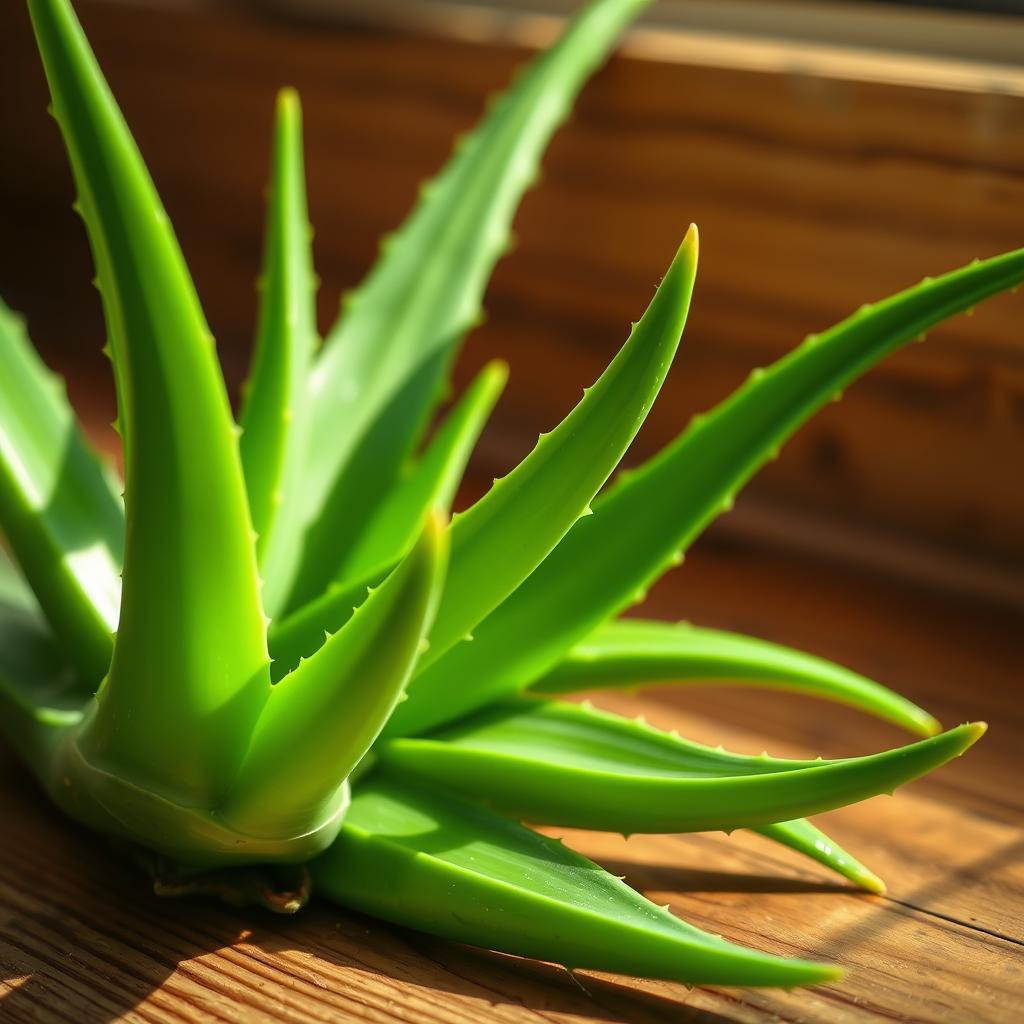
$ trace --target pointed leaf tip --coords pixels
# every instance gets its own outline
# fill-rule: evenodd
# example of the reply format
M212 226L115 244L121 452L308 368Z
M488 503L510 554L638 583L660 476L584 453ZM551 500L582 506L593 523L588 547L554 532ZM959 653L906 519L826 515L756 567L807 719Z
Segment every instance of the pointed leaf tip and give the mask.
M753 637L681 623L675 624L632 618L607 622L574 647L560 665L530 685L534 693L553 694L596 688L619 688L630 684L753 685L805 693L847 704L886 719L926 738L942 731L935 718L900 695L863 676L821 658Z
M952 733L961 732L963 737L963 745L958 754L963 753L977 742L988 730L988 723L980 720L979 722L969 723L951 731Z
M285 116L293 116L299 113L301 108L299 93L294 87L288 86L280 88L277 94L277 110L280 115Z
M337 632L272 688L232 791L222 810L225 820L245 833L276 838L301 835L313 825L341 817L347 798L344 782L371 746L402 696L437 606L447 561L447 534L443 514L432 514L412 551Z
M981 733L976 725L963 726L942 735L876 754L836 760L787 760L737 755L681 740L636 721L574 705L521 699L500 704L427 737L388 740L377 747L382 764L474 799L484 799L497 811L532 823L631 833L670 833L769 826L809 814L819 813L892 791L959 756ZM807 854L825 836L804 836L795 843Z
M695 266L699 253L699 231L696 223L691 223L688 228L679 249L680 254L685 252Z
M455 796L401 782L384 771L360 783L336 843L310 866L318 892L330 899L390 921L458 941L571 966L701 984L797 986L832 981L839 975L834 967L798 960L784 960L737 946L687 925L564 845Z
M33 0L28 7L57 117L69 155L98 276L115 372L119 424L124 441L126 523L122 589L112 663L78 747L85 757L111 765L196 804L216 799L233 776L244 750L246 727L258 714L265 682L266 639L245 489L231 409L212 338L182 254L147 169L68 0ZM219 712L231 704L231 719Z
M654 582L721 511L723 499L734 494L804 421L885 355L955 313L1024 279L1024 249L949 274L875 304L868 314L855 314L772 364L710 412L696 417L680 436L628 476L619 479L594 503L594 515L581 520L521 585L479 624L475 648L455 647L432 667L432 688L418 678L402 716L409 732L431 727L516 690L551 670L570 648L600 624L629 606L635 594ZM935 723L927 719L916 728L934 733ZM417 708L421 694L432 706Z
M656 399L683 335L696 273L694 234L690 242L680 248L645 312L611 363L572 411L534 447L530 454L459 518L453 525L451 568L431 639L433 647L420 669L422 674L533 573L583 514L619 462ZM428 680L421 674L396 720L420 715L420 710L408 710L420 702L434 722L459 710L447 702L448 667ZM414 728L433 724L423 719Z
M530 64L472 134L465 136L443 173L424 187L413 214L381 250L381 259L357 291L357 300L329 333L318 359L310 405L315 426L310 437L333 437L332 445L311 445L302 485L286 497L288 532L295 555L285 565L296 566L294 581L281 610L289 615L319 595L346 555L347 538L380 507L425 428L461 339L478 321L482 294L494 264L507 249L513 215L522 194L533 182L546 141L568 114L576 94L610 50L623 27L648 0L601 0L585 5L567 27L560 40Z

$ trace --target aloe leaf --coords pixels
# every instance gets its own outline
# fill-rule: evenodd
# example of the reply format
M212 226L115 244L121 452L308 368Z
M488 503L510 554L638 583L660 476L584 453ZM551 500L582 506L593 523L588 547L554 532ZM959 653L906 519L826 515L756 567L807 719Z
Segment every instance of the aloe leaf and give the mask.
M644 598L645 589L667 568L681 561L683 551L720 512L730 507L733 495L799 426L881 358L943 320L1024 280L1024 249L966 266L862 309L827 332L811 338L769 368L755 371L745 384L708 414L695 418L683 434L635 472L623 474L594 506L594 515L581 519L524 584L473 631L474 643L461 644L416 679L396 727L407 733L427 729L517 690L551 670L569 650L603 622Z
M491 708L429 736L389 740L377 748L381 762L407 777L418 777L470 797L481 799L500 811L534 823L623 832L675 833L761 826L832 809L892 790L961 754L984 732L984 725L972 724L881 754L837 760L788 760L738 755L692 743L637 722L575 704L519 700Z
M610 365L577 405L553 431L541 436L531 454L470 508L453 518L451 563L442 600L422 664L424 668L459 641L530 574L579 518L589 514L589 503L610 474L635 435L657 395L679 343L689 307L697 264L697 231L691 226L651 303Z
M870 892L881 893L886 892L886 885L882 879L841 847L822 831L805 819L795 819L755 828L757 833L775 842L788 847L822 864Z
M264 275L261 284L262 297L253 366L240 417L242 431L239 444L257 550L264 575L274 575L272 534L282 495L297 486L305 458L305 394L307 374L317 340L314 275L310 245L312 232L308 219L304 175L301 107L295 90L286 89L279 92L275 122Z
M97 760L111 760L155 786L171 785L188 800L214 801L244 753L248 731L269 688L268 657L246 494L230 408L211 337L174 234L141 158L67 0L30 0L29 6L55 109L70 156L99 277L114 366L126 466L126 533L121 614L110 673L99 695L99 710L81 747Z
M325 633L338 631L366 597L367 589L377 586L399 559L405 555L421 532L432 509L449 509L476 441L507 378L507 366L496 360L484 368L440 427L403 482L393 492L361 538L348 571L353 582L333 582L324 594L271 627L268 639L273 662L272 673L275 682L293 668L301 658L311 656L323 642Z
M438 514L430 518L421 538L409 555L336 634L328 637L318 651L276 684L256 725L249 750L232 791L223 806L223 818L248 835L297 835L312 822L335 811L344 781L369 748L402 695L437 606L447 554L447 532Z
M492 107L476 131L461 141L451 161L436 180L423 188L421 200L402 228L382 248L380 259L358 291L346 302L341 320L329 334L312 378L313 439L332 438L332 444L311 446L303 488L285 497L295 505L288 518L302 519L307 535L295 528L291 536L292 564L304 544L300 573L293 587L284 579L268 580L268 599L274 611L291 590L288 611L317 596L334 576L348 537L356 533L388 491L424 427L463 334L481 318L481 298L493 266L509 244L509 227L521 196L536 178L540 156L554 131L566 117L586 78L604 59L623 26L648 2L644 0L599 0L582 10L555 45L539 56Z
M779 959L734 945L698 930L645 899L620 880L558 842L535 833L467 801L375 775L360 784L335 843L310 866L317 891L346 906L391 922L457 941L565 965L702 984L787 986L821 983L838 977L837 969L804 961Z
M373 577L391 566L408 551L433 508L450 508L478 438L507 380L508 372L506 363L495 361L486 365L439 428L423 454L383 502L373 519L366 527L338 572L337 580L344 586Z
M0 527L37 597L63 650L77 670L81 692L90 696L109 667L120 602L120 572L124 533L124 510L109 478L83 436L67 398L62 381L46 369L29 342L21 319L0 302L0 497Z
M351 585L333 584L321 597L288 616L271 630L268 640L271 659L271 679L276 683L295 668L302 659L312 656L324 643L325 637L342 628L367 598L368 594L387 577L387 569Z
M0 549L0 731L21 755L44 783L48 783L53 749L63 731L79 722L87 695L83 695L77 672L57 646L35 599L4 554Z
M648 620L632 619L608 622L577 644L553 670L529 686L533 693L551 695L589 689L684 681L689 684L736 682L794 691L841 702L892 722L922 736L932 736L942 728L933 716L882 685L829 661L784 646L730 632Z

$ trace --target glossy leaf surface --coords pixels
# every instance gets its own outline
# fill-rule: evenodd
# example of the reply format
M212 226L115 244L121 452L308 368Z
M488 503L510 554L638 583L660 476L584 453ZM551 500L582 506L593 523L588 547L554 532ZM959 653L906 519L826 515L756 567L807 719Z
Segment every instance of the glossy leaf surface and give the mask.
M868 868L841 847L832 839L806 819L795 819L759 827L753 830L766 838L785 846L814 860L852 881L857 885L871 892L880 893L886 890L885 882Z
M557 427L539 439L534 450L469 509L453 518L451 566L424 664L425 668L465 635L528 576L580 517L588 515L591 500L617 465L653 404L677 349L687 317L696 272L698 247L696 228L691 226L646 312L605 372Z
M335 844L311 866L317 889L333 900L383 919L458 941L578 967L698 983L789 986L826 981L837 976L836 969L803 961L780 959L736 946L695 929L640 896L621 881L554 840L539 835L472 803L376 776L360 785Z
M487 803L500 811L530 822L628 833L641 832L666 833L733 829L766 825L828 810L888 792L963 753L985 731L975 723L886 753L839 760L793 760L738 755L692 743L637 722L580 705L522 700L499 705L431 736L390 740L377 749L382 762L404 777L417 777Z
M373 518L366 526L338 574L337 582L344 587L378 575L396 563L410 548L434 508L450 508L472 452L507 379L508 369L506 364L495 360L483 369L437 430L424 452L386 498Z
M234 789L224 804L223 817L247 834L298 834L306 822L318 821L335 811L342 785L378 735L401 696L422 646L436 607L443 580L447 551L447 533L439 517L430 520L418 545L336 634L328 637L319 650L274 686L253 734Z
M79 723L85 699L75 671L57 647L34 597L4 554L0 549L0 732L22 756L45 785L53 747L60 732Z
M493 267L508 245L511 220L522 194L535 179L541 154L588 76L603 60L623 27L648 0L600 0L583 8L559 41L522 72L505 95L492 104L477 130L463 139L440 177L423 188L421 200L402 228L383 245L380 259L360 288L345 304L341 319L329 334L311 381L313 428L304 486L291 497L309 533L294 536L294 561L301 566L295 586L272 580L268 597L275 608L282 593L292 590L288 611L317 596L335 576L350 538L357 535L395 480L437 402L461 336L480 319L482 294Z
M214 800L234 773L269 684L265 634L246 497L231 412L213 344L177 242L141 158L71 8L61 0L30 0L29 8L53 98L53 108L69 152L97 270L110 339L126 465L126 533L120 622L110 674L100 694L100 708L84 746L98 759L114 761L161 786L172 782L188 800Z
M898 694L865 677L826 660L781 645L725 631L639 619L607 622L570 651L562 662L529 688L536 693L549 695L584 690L656 683L683 682L692 685L727 681L793 691L841 702L892 722L922 736L934 735L941 727L935 718Z
M270 629L268 640L273 661L272 671L275 682L298 664L300 658L312 655L322 645L325 633L337 632L366 598L367 589L378 585L421 533L432 510L449 509L476 440L508 375L504 364L495 362L484 368L436 432L423 454L388 499L360 539L348 571L355 574L350 582L334 582L325 593Z
M311 250L312 229L309 223L305 191L301 110L296 92L287 88L278 95L274 135L265 261L258 329L251 376L245 389L245 399L240 418L241 433L239 444L258 556L264 576L273 576L282 572L275 564L274 525L285 494L297 487L304 469L307 374L317 341L314 275Z
M474 643L457 646L416 680L397 726L405 733L422 731L513 692L547 673L577 644L604 621L643 599L646 588L681 557L682 552L718 514L731 506L732 496L802 423L880 359L948 317L1024 280L1024 250L1017 250L929 280L872 306L867 306L828 331L810 339L769 368L755 371L744 385L707 415L696 417L682 435L636 471L622 476L594 505L594 514L580 521L523 585L473 631Z
M65 653L78 670L80 692L90 696L109 666L120 605L120 572L124 538L124 509L113 485L112 474L105 471L82 434L61 381L46 368L30 344L20 318L0 304L0 529L33 589Z

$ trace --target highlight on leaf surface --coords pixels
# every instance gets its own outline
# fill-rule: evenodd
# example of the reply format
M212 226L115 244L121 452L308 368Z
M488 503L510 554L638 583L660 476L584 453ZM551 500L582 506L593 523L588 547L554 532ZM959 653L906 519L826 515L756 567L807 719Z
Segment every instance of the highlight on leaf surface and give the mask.
M734 683L790 690L840 702L878 716L922 736L931 736L942 728L935 718L900 695L871 680L827 660L766 641L724 631L700 628L687 623L674 624L637 619L607 621L572 649L556 667L529 686L531 691L544 695L656 683L685 682L692 685Z
M750 828L876 893L883 882L804 817L893 789L963 753L984 731L977 723L942 732L932 715L878 683L814 656L723 631L614 617L637 601L787 437L830 398L898 345L1024 278L1024 250L977 262L865 308L766 368L641 467L605 486L659 393L686 323L697 267L697 229L688 231L651 302L611 364L568 416L482 498L449 522L450 508L476 442L507 379L504 363L488 364L430 434L460 339L478 319L484 288L545 145L586 79L645 0L593 0L509 88L429 187L318 349L299 99L290 89L279 94L273 137L263 281L251 377L236 425L199 300L157 192L67 0L27 0L55 111L68 150L103 301L125 458L124 498L87 443L62 390L32 350L19 318L0 305L0 525L11 560L0 551L0 727L56 804L76 820L169 862L200 892L208 869L240 872L237 892L269 865L307 864L326 899L441 936L564 964L697 983L789 986L835 980L836 968L749 951L692 928L586 859L514 819L633 833ZM728 754L586 706L536 699L578 690L666 682L757 684L846 703L926 738L891 751L815 762Z
M368 781L357 793L336 844L312 865L314 884L332 898L378 917L460 941L559 963L569 968L589 968L703 984L781 985L788 987L834 980L840 972L826 965L773 957L745 949L695 929L641 897L621 881L563 845L477 805L387 778ZM429 895L438 891L446 895L440 903Z
M970 724L901 748L861 758L800 761L738 755L696 744L619 716L576 705L520 700L497 706L429 736L390 740L378 749L382 765L402 777L417 777L479 800L518 819L536 823L628 833L675 833L757 827L825 811L887 792L957 757L980 737L985 726Z
M1017 250L931 279L872 306L866 306L831 329L807 341L768 368L753 372L747 382L710 412L694 418L681 435L636 470L622 476L593 504L593 515L580 519L535 572L473 631L473 644L460 644L420 675L389 728L393 733L422 731L512 693L550 670L579 642L604 622L643 599L647 587L674 564L701 531L732 503L733 495L804 421L880 358L952 315L972 308L979 300L1015 286L1024 276L1024 250Z

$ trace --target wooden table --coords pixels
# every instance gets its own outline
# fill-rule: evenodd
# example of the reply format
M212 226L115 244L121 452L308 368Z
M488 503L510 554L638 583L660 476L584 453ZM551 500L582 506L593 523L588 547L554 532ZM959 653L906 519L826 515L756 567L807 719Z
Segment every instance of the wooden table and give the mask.
M148 896L145 881L96 839L58 818L8 752L0 751L0 1021L397 1021L474 1023L480 1021L1014 1022L1024 1020L1024 892L1020 680L1024 622L1015 614L744 546L720 531L648 598L649 614L746 631L832 657L894 686L950 723L985 717L992 730L967 757L897 794L829 815L822 825L890 883L886 897L866 895L752 834L622 838L577 833L570 842L697 925L773 953L819 957L847 967L842 983L794 993L706 989L585 974L459 947L320 905L292 918ZM471 347L470 360L512 355L516 373L477 468L504 471L604 367L690 218L704 231L700 294L688 331L686 372L675 375L641 440L649 449L679 429L682 412L703 407L809 331L916 278L1019 243L1024 193L1024 104L1017 92L899 87L784 68L777 73L634 58L617 61L591 85L547 161L546 188L529 197L517 226L521 250L500 266L488 303L493 316ZM400 218L418 181L430 173L523 53L513 46L287 22L211 3L174 11L82 1L77 5L161 188L203 294L233 386L239 381L251 331L268 113L278 83L299 85L305 101L323 319L334 314L339 288L363 274L381 232ZM1002 299L886 364L839 406L824 412L756 486L758 493L980 552L1004 569L1021 550L1019 464L1022 398L1019 306ZM56 132L42 114L46 99L23 4L0 4L0 85L16 116L0 171L6 245L0 275L7 299L29 314L34 338L70 378L72 396L96 424L110 417L109 392L97 388L103 329ZM839 756L905 743L898 731L850 711L795 696L692 690L594 698L695 738L754 753Z
M194 902L164 902L148 894L145 882L96 839L65 823L49 809L12 756L3 754L0 779L0 1021L6 1022L239 1021L581 1022L585 1021L1016 1022L1024 1015L1024 839L1019 751L1023 715L1017 689L1023 630L1020 617L736 547L719 540L701 547L649 600L652 613L747 630L834 656L893 684L937 713L947 724L985 716L993 726L981 744L961 760L904 790L827 816L822 822L833 836L887 879L890 893L880 898L855 891L808 862L749 834L631 838L575 833L572 843L696 925L777 954L822 958L845 966L848 975L838 984L792 992L709 989L588 974L572 977L560 968L463 948L320 904L291 919ZM747 752L842 755L901 743L896 730L845 710L797 697L736 691L661 691L635 699L603 695L599 702L614 708L636 707L654 723Z

